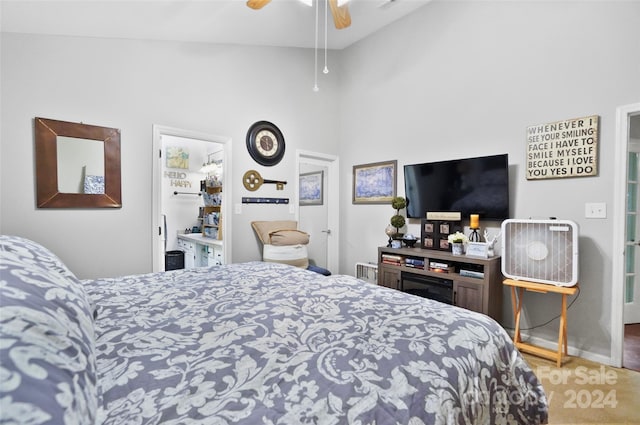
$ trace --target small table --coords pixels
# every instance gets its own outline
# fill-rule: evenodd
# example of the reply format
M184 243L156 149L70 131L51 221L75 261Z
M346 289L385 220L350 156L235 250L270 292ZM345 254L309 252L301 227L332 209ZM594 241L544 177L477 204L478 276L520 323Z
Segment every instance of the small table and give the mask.
M517 348L522 351L552 360L556 360L557 366L561 368L563 355L568 355L567 342L567 320L566 316L567 304L567 295L574 295L579 289L578 284L571 287L565 287L519 280L509 279L504 279L503 284L511 287L512 303L515 319L515 332L513 338L514 343ZM557 352L521 341L520 324L521 311L523 303L523 297L525 288L528 291L543 293L557 293L562 295L562 301Z

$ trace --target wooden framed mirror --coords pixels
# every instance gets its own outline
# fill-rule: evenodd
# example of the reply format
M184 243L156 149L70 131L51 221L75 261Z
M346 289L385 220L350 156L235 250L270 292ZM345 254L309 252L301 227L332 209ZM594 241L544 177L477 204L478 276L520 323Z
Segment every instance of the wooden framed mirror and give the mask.
M35 155L37 204L37 208L118 208L122 206L121 199L120 130L112 128L35 117Z

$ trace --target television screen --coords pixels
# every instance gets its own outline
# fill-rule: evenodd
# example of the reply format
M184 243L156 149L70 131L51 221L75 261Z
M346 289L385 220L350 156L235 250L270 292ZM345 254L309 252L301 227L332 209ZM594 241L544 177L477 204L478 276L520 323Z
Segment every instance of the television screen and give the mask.
M479 214L481 219L502 220L509 218L508 154L418 164L404 165L405 195L407 199L407 217L412 218L426 218L426 212L461 212L463 219L471 214Z

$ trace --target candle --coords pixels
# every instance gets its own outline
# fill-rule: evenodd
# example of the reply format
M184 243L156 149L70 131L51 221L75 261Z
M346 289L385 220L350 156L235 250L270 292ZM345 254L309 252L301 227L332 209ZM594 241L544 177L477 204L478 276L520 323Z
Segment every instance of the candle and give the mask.
M470 228L473 229L478 229L479 227L479 215L477 214L471 214L470 217Z

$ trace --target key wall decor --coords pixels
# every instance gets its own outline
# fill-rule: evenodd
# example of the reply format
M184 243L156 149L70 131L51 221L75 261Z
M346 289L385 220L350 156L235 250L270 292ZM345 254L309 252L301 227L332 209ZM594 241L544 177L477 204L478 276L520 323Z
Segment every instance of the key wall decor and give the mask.
M263 179L261 175L257 171L253 170L248 170L243 176L243 184L246 189L250 191L255 191L259 189L263 184L276 184L277 190L284 190L284 185L288 183L286 181L278 180Z

